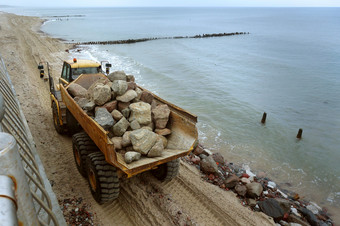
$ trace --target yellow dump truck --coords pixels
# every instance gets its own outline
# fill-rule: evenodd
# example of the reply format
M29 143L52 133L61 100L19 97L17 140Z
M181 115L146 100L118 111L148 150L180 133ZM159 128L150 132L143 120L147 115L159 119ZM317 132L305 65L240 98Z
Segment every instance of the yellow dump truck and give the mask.
M55 88L53 80L48 70L50 90L51 103L54 125L58 134L67 133L72 135L73 149L75 162L79 171L82 175L87 177L90 189L93 196L98 203L104 203L116 199L119 194L119 179L125 177L129 178L145 171L151 170L153 175L160 180L170 180L177 175L179 168L179 158L188 155L194 148L197 143L197 139L198 135L196 126L197 118L196 116L168 102L153 94L155 101L159 104L167 104L170 109L170 114L167 126L172 132L167 136L168 144L160 157L152 157L154 158L143 157L139 160L128 164L124 161L124 156L116 151L113 143L108 135L108 131L106 131L77 104L68 91L68 88L71 83L76 83L87 89L96 81L102 78L106 78L109 71L110 64L102 65L104 64L88 60L78 60L74 59L64 62L62 72L58 83ZM39 63L40 74L44 76L44 67ZM106 73L101 69L106 66ZM141 87L138 88L145 90Z

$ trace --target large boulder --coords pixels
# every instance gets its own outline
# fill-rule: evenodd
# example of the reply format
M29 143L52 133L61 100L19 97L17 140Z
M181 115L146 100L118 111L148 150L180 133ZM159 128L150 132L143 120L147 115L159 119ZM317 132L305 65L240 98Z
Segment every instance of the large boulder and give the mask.
M121 80L126 81L127 79L127 77L124 71L116 71L111 73L106 77L108 77L110 81L114 82L116 80Z
M69 89L67 89L70 94L75 97L80 97L85 98L86 96L87 90L83 87L80 85L76 83L71 83L68 88Z
M108 102L102 106L105 108L110 112L111 112L116 109L117 109L117 101L115 100Z
M109 86L107 85L97 84L93 91L93 100L95 104L100 106L103 105L111 99L111 90Z
M131 163L131 162L139 160L141 158L141 154L137 152L129 151L125 153L124 159L127 164Z
M120 96L118 96L117 95L116 100L123 102L126 102L124 103L132 101L133 99L137 97L137 93L133 90L128 90L127 92Z
M122 118L114 125L112 130L114 135L117 136L121 136L125 133L129 126L129 122L127 121L125 117Z
M141 102L137 102L139 103L134 103L130 104L129 109L130 107L131 112L129 120L130 122L134 120L137 120L140 125L147 125L151 123L151 105L147 103Z
M114 93L118 96L123 95L127 90L127 82L122 80L117 80L113 81L113 82L111 87Z
M156 157L161 156L164 149L163 143L162 139L158 137L156 142L150 150L147 155L149 157Z
M99 84L104 85L108 84L108 80L109 81L107 78L103 78L103 77L97 80L93 83L92 84L87 90L86 97L87 98L91 100L93 100L93 91L95 87Z
M152 117L154 122L157 129L164 129L166 126L169 119L170 111L169 107L165 104L161 104L163 105L159 105L152 110Z
M257 182L253 182L249 184L246 184L247 190L247 194L250 196L248 197L256 198L260 196L263 190L263 188L261 184Z
M91 101L86 98L81 98L83 97L80 98L74 98L74 99L79 106L83 109L84 109L85 105L89 103Z
M104 128L102 129L109 130L114 124L114 120L111 115L107 110L106 108L97 108L96 113L95 111L95 116L94 120L101 126Z
M201 170L203 171L203 172L208 174L213 173L213 174L218 172L218 167L216 163L211 156L206 157L208 158L203 159L200 163Z
M263 212L267 215L273 218L275 222L279 222L283 217L285 213L282 209L279 204L275 199L271 198L266 200L258 202L258 204L262 212Z
M142 154L147 155L147 154L152 147L153 147L157 140L158 136L158 135L148 130L144 129L140 129L138 130L132 131L130 134L131 143L132 143L134 150L139 152Z

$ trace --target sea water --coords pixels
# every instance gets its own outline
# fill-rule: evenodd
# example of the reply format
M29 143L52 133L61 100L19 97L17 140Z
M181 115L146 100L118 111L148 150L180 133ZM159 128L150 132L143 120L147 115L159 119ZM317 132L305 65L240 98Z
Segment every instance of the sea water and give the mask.
M200 142L210 150L221 152L229 162L248 165L255 171L264 171L282 187L298 192L303 196L314 200L323 205L340 207L340 8L105 8L23 9L17 8L5 10L27 15L39 16L47 20L41 29L48 34L68 42L99 41L161 37L182 36L226 32L251 32L247 35L197 39L174 39L158 40L127 45L83 46L82 54L74 53L76 57L91 58L100 61L107 60L112 63L112 70L123 70L128 74L135 75L137 83L150 90L167 100L197 115ZM264 111L268 114L266 125L259 123ZM295 139L299 128L303 129L302 140Z

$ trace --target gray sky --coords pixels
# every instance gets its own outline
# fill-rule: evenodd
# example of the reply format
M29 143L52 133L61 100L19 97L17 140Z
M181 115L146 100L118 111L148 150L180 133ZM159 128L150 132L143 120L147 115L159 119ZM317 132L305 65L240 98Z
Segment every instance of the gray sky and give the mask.
M340 0L207 0L139 0L54 0L56 1L50 0L45 1L37 0L13 0L0 3L0 5L4 4L20 6L30 6L53 7L67 7L65 6L76 7L78 6L83 7L103 7L107 6L114 7L119 7L144 6L191 6L202 7L206 6L229 7L241 7L245 6L254 7L340 7Z

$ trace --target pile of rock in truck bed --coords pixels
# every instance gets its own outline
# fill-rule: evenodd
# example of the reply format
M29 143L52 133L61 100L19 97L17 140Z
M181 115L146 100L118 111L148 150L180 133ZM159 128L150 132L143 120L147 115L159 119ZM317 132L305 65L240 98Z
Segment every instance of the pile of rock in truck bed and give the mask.
M150 92L141 90L135 83L135 79L133 75L127 75L122 71L117 71L110 74L105 78L100 79L93 83L87 90L77 83L73 83L68 87L68 91L74 98L77 104L105 130L109 132L109 136L117 152L124 154L126 164L140 159L141 155L149 157L154 157L161 156L167 144L167 135L171 134L171 130L166 127L169 119L170 111L169 107L165 104L157 104L153 96Z

